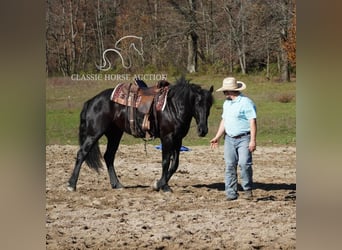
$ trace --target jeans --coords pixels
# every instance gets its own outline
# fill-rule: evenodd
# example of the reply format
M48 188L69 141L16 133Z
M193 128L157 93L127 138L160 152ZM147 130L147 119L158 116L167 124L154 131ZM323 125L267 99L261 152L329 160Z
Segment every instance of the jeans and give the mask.
M240 167L241 173L241 186L244 191L252 190L253 182L252 158L252 154L249 150L250 135L246 135L239 138L233 138L225 134L224 149L224 157L226 166L225 173L225 190L227 197L231 198L238 196L238 190L237 165L241 166Z

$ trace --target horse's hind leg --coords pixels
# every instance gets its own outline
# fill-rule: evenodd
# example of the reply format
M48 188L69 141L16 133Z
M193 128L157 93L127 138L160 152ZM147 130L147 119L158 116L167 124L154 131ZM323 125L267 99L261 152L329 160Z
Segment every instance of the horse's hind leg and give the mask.
M99 137L88 137L82 145L81 145L79 151L78 149L75 165L73 172L68 182L68 187L66 188L70 191L76 191L76 186L78 179L82 163L84 162L87 155L95 143L97 142L98 138Z
M68 184L67 189L70 191L76 191L76 186L78 179L81 166L84 161L85 155L86 154L83 149L79 149L79 152L78 150L75 166L73 172L68 182Z
M107 147L106 151L104 155L104 159L107 167L111 185L113 189L123 188L123 186L120 182L116 174L114 166L114 161L116 152L119 146L120 141L122 137L123 133L121 130L116 129L116 130L113 129L111 130L105 134L108 140Z

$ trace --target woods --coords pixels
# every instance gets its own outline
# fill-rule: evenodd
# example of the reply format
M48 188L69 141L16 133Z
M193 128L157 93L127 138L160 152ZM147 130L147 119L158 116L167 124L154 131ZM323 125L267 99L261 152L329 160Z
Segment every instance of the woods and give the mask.
M184 1L176 0L132 0L128 1L118 0L46 0L46 71L49 76L70 76L75 73L97 73L105 68L98 67L106 64L106 70L113 73L133 73L138 71L147 73L163 71L170 75L184 73L235 73L248 74L257 72L264 74L268 78L277 78L281 81L290 81L290 76L295 76L296 56L296 11L295 0L188 0ZM129 39L121 39L126 36L133 36L141 38L140 42Z

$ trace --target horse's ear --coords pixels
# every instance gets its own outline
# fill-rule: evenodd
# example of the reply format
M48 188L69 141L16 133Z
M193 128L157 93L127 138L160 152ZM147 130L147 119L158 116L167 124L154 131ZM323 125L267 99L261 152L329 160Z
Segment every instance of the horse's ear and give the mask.
M209 90L211 93L212 93L214 89L213 86L214 85L212 85Z

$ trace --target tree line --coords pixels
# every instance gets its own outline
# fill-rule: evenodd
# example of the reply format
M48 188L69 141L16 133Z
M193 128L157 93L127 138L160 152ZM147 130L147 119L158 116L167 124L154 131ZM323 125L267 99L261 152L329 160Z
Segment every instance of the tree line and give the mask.
M289 81L291 75L295 74L296 58L296 9L295 0L155 0L94 0L90 1L82 0L47 0L46 11L46 71L49 76L60 75L69 76L75 73L84 72L98 72L105 70L112 72L161 71L176 73L192 73L196 72L225 73L236 73L246 74L263 71L266 77L271 77L275 75L282 81Z

